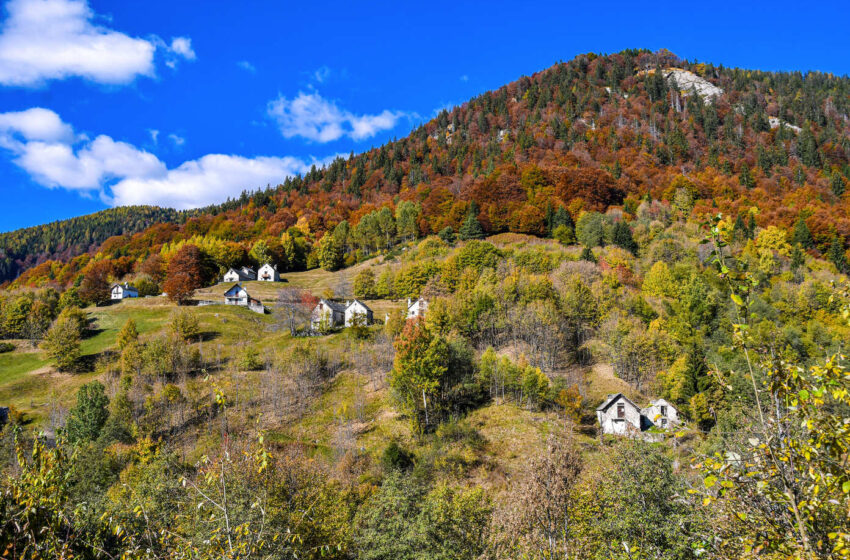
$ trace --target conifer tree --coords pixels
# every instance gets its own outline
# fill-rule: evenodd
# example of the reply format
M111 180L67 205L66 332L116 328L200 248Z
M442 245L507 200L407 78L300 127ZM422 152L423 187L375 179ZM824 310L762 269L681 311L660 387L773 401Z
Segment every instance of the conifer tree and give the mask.
M459 238L462 240L479 239L484 237L484 231L477 217L479 211L477 204L473 201L470 206L467 216L459 231Z
M754 178L753 178L748 165L742 162L741 167L739 174L739 180L740 184L748 189L754 188L755 184Z
M795 224L791 240L793 244L798 244L805 249L810 249L814 247L814 240L805 220L801 214L798 218Z
M836 267L840 273L847 273L848 269L848 265L844 250L844 244L838 235L834 235L828 252L828 256L830 260Z
M631 229L622 219L614 225L612 237L614 244L627 250L636 255L638 248L637 243L633 240Z
M831 185L832 191L835 195L840 197L845 191L845 186L843 178L841 174L837 171L832 174L831 181Z

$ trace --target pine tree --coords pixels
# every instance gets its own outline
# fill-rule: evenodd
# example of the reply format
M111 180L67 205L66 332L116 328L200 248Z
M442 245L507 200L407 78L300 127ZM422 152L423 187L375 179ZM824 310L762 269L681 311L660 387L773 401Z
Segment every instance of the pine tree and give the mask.
M791 258L790 267L792 272L795 272L801 268L805 263L805 254L801 247L799 243L793 246L791 254Z
M841 174L837 171L832 174L831 181L831 185L832 191L835 195L840 197L845 191L845 186L843 178Z
M614 225L612 237L614 244L627 250L636 255L638 248L637 243L634 241L630 227L622 219Z
M844 245L838 235L834 235L828 252L828 258L836 267L840 273L847 273L848 269L848 265L844 250Z
M756 226L754 215L751 213L749 217L749 221L747 230L747 235L748 239L754 239L755 236Z
M805 249L810 249L814 247L814 240L805 220L801 214L798 218L795 224L791 240L793 244L798 244Z
M744 222L741 214L738 214L735 221L733 228L733 236L737 239L744 239L748 237L747 228Z
M739 180L740 184L748 189L754 188L755 184L754 178L753 178L748 165L742 162L739 174Z
M467 216L459 231L459 238L462 240L479 239L484 237L484 231L477 217L478 213L478 205L473 201L470 206Z
M584 246L580 255L580 259L594 263L598 262L591 248L586 246Z

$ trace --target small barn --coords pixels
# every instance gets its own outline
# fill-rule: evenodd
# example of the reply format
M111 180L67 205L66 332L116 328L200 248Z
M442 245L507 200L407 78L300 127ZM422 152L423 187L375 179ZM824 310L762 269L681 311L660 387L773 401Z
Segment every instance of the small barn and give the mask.
M355 324L356 318L362 318L362 324L369 325L373 323L373 311L364 303L356 299L346 305L344 315L345 326L349 327Z
M126 283L122 284L116 284L118 283L112 285L111 290L111 300L120 300L128 298L138 298L138 291L134 288L130 286Z
M265 313L265 307L260 301L250 296L245 288L238 283L237 283L224 293L224 301L225 305L233 305L246 307L252 311L262 314Z
M320 330L324 328L333 328L344 324L346 317L346 306L342 303L327 299L321 299L314 308L311 315L311 328L314 330Z
M428 301L421 297L413 301L408 298L407 303L407 319L415 318L418 317L423 316L427 310L428 305Z
M680 423L678 412L676 408L670 403L663 398L651 401L649 405L641 411L643 415L650 424L658 428L665 429L674 427Z
M276 282L280 282L280 277L279 273L277 269L277 265L271 265L270 263L266 263L258 270L257 275L257 281Z
M622 393L608 394L606 399L596 410L597 418L604 434L626 435L643 431L643 422L640 408Z
M223 279L224 282L231 282L252 281L257 280L257 274L251 267L243 267L239 268L231 268L224 274Z

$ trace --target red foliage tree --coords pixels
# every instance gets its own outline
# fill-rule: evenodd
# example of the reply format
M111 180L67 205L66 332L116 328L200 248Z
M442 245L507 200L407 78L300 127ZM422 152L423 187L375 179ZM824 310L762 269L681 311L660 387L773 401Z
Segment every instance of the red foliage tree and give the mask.
M187 244L182 247L172 258L169 262L166 278L163 287L169 298L179 304L185 303L192 294L195 289L200 288L203 284L204 273L203 260L201 252L196 245Z

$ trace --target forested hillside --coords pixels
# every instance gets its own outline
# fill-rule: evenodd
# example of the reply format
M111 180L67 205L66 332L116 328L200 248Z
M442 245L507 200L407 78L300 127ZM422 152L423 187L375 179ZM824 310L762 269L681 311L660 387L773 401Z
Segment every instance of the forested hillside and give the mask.
M405 138L285 181L282 185L107 239L88 252L31 266L0 292L0 406L10 407L0 435L0 551L12 558L447 560L615 560L850 559L850 367L845 356L850 329L850 286L847 275L850 79L815 73L767 73L687 63L666 52L627 51L609 56L583 55L444 112ZM281 282L241 281L260 313L223 298L235 285L219 281L227 268L277 264ZM373 311L336 324L321 311L350 305ZM136 288L139 297L109 302L115 280Z
M115 208L88 215L0 234L0 283L14 279L23 271L47 260L67 261L85 252L94 250L108 238L117 235L132 234L143 230L156 223L177 221L181 214L175 210L143 206Z
M480 96L414 130L408 137L285 181L283 185L200 211L178 228L162 228L109 240L102 254L131 257L137 264L164 244L198 236L245 245L261 239L276 244L287 230L297 225L312 246L344 220L357 235L350 247L368 255L380 242L379 220L360 220L386 207L394 212L400 200L417 204L416 224L419 234L436 233L450 226L457 232L472 208L485 233L514 232L550 236L555 212L563 207L574 220L582 210L603 211L612 205L621 207L629 219L643 199L675 202L696 212L721 211L746 225L776 225L788 230L803 219L812 235L811 249L825 253L834 241L844 252L850 228L844 194L850 173L850 141L847 134L850 79L818 73L775 73L687 63L666 52L627 51L609 56L583 55ZM45 263L23 276L18 284L38 284L57 279L58 263ZM41 241L23 244L31 253L56 253L62 236L46 234ZM86 264L82 261L63 271L59 280L68 283ZM84 231L63 242L81 244L86 242Z

